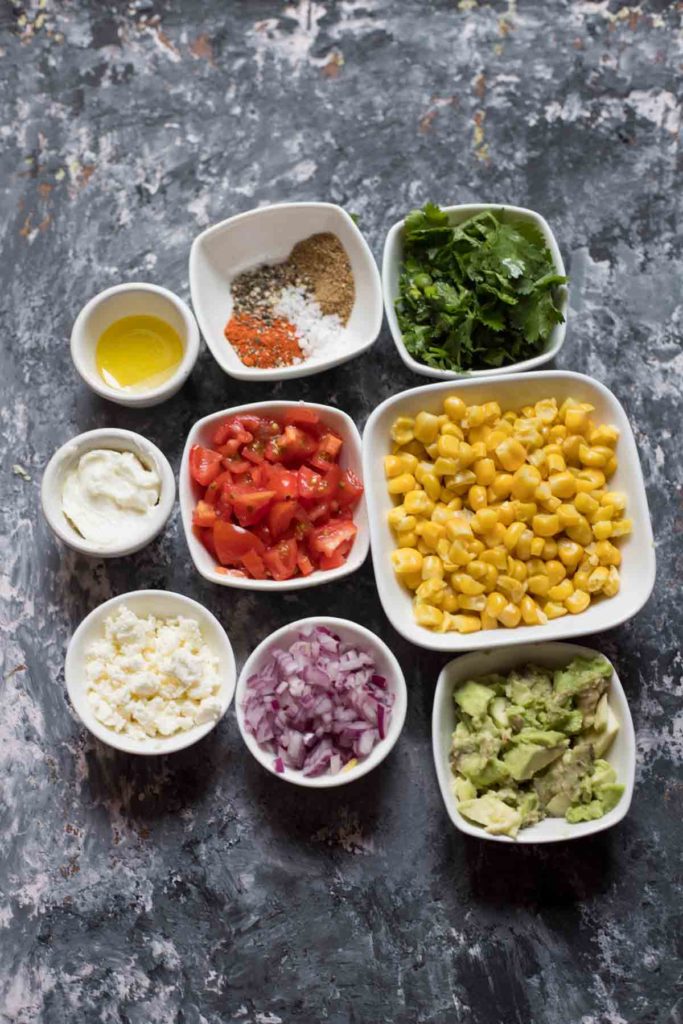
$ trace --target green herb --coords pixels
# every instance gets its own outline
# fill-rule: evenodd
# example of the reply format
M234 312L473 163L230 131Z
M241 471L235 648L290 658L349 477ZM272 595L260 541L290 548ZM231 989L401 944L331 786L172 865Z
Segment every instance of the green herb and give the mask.
M411 212L404 220L404 254L399 284L399 297L394 305L407 350L417 360L435 368L462 371L499 367L540 354L554 326L565 319L556 303L556 288L568 280L557 273L542 233L528 221L504 222L498 214L487 210L454 227L439 207L428 202L423 209Z

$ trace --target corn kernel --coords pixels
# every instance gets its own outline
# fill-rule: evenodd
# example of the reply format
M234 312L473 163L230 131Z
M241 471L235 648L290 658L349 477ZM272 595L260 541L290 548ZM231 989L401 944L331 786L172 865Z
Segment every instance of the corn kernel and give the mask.
M468 490L468 502L471 508L476 511L485 508L487 504L486 488L481 485L475 484Z
M437 450L440 457L459 460L460 445L461 443L458 438L448 434L440 434L437 441Z
M526 460L526 450L520 442L512 438L507 438L496 447L495 452L502 467L507 471L512 473L519 469Z
M466 611L472 611L480 613L486 609L486 597L482 595L471 596L462 594L457 597L458 609Z
M572 504L561 503L556 510L560 523L561 527L565 529L570 526L576 526L581 522L582 517L579 511Z
M419 552L413 549L400 549L392 552L391 557L392 562L395 572L400 575L421 572L423 557Z
M494 548L504 543L506 527L500 522L498 522L482 536L487 548Z
M440 558L435 555L424 557L421 571L422 579L426 580L434 578L438 579L442 579L444 574L443 565Z
M543 611L547 618L550 620L562 617L567 614L567 608L562 605L555 602L547 601L543 608Z
M506 575L499 575L496 584L498 590L508 597L511 602L515 604L519 604L525 592L525 586L517 580L510 576Z
M452 616L452 627L458 632L464 634L469 634L481 630L481 621L478 615L471 614L467 615L461 614Z
M486 563L480 559L474 559L469 563L468 570L469 575L475 579L480 580L486 576L487 569L488 567Z
M591 594L600 592L608 581L609 577L609 569L605 566L599 566L592 571L588 577L585 589Z
M457 566L465 566L475 559L475 555L467 551L463 544L460 540L454 540L449 549L448 556L449 562Z
M473 463L473 468L478 484L485 486L489 486L495 480L496 474L495 462L489 458L480 458Z
M555 514L538 514L533 516L531 524L534 532L536 536L545 538L550 537L560 532L561 528L559 517Z
M600 425L591 431L589 437L589 441L592 446L605 446L613 448L616 444L619 438L619 430L613 426L605 425Z
M574 504L578 511L585 515L594 513L599 507L599 503L586 492L581 492L576 495Z
M568 466L579 466L579 450L583 442L582 436L572 434L562 441L562 453Z
M542 479L541 474L535 466L524 464L514 472L511 489L511 493L514 498L521 500L527 500L532 498L536 490L541 484Z
M454 513L450 518L445 525L447 536L452 541L457 539L472 538L472 531L469 520L464 514Z
M443 403L443 407L444 411L449 418L454 421L461 421L467 410L467 407L462 399L456 396L448 396Z
M511 577L521 582L526 581L528 573L526 565L524 561L512 557L508 557L507 574Z
M516 499L512 503L513 511L516 520L526 523L529 523L536 514L538 510L538 505L534 502L522 502Z
M484 552L481 556L482 561L493 566L499 570L504 571L507 569L507 549L503 545L499 546L495 546Z
M463 493L476 483L476 475L470 470L460 470L447 482L450 488L459 493Z
M435 578L430 578L421 582L416 591L416 598L421 601L439 606L442 601L447 588L446 584L443 579Z
M397 546L400 548L415 548L418 546L419 540L418 534L413 530L409 531L404 531L398 534L397 539Z
M445 526L439 523L421 520L416 526L416 534L421 537L430 548L436 549L438 542L446 536Z
M617 512L623 512L626 507L626 498L623 493L614 491L607 491L600 497L601 504L613 506Z
M604 595L608 597L614 596L619 592L620 586L620 581L619 574L615 566L610 566L609 571L609 577L607 583L604 585L603 590Z
M508 628L515 628L519 623L521 619L521 609L515 604L508 602L498 616L499 623Z
M627 518L625 519L617 520L612 523L612 531L611 536L615 538L627 535L632 531L632 520Z
M565 566L560 561L553 559L546 562L546 573L551 587L554 587L564 580L567 574Z
M535 536L534 537L530 545L531 556L535 558L539 558L542 556L545 546L545 540Z
M432 501L436 501L440 498L441 490L441 486L438 477L433 474L425 474L421 482L424 489L428 496Z
M465 540L466 549L477 558L484 552L485 548L484 544L480 540L473 538L474 539Z
M450 587L446 587L441 605L444 612L453 613L459 609L458 596Z
M525 624L530 625L541 625L547 623L547 618L537 603L530 596L526 595L522 598L520 606L521 616Z
M585 444L579 447L579 460L585 466L597 468L603 468L611 455L607 456L602 452L597 449L591 448Z
M592 531L594 536L597 541L606 541L612 536L613 530L613 524L609 521L599 521L592 526Z
M431 444L437 437L439 430L438 418L434 415L427 412L421 411L415 418L413 430L415 438L425 444Z
M513 478L511 474L507 473L499 473L490 486L498 500L502 500L510 496L512 486Z
M531 547L534 539L534 535L531 530L525 529L520 536L515 549L515 552L518 558L524 562L531 557Z
M432 472L438 477L453 476L458 470L458 463L456 459L452 458L445 458L438 456L434 462L432 468Z
M486 610L489 615L497 619L508 603L506 598L500 592L494 591L488 595L486 605Z
M547 456L548 469L551 476L557 476L566 471L566 463L564 458L561 452L553 452Z
M529 592L538 596L546 596L551 586L549 577L544 574L538 574L529 577L527 581L527 587Z
M471 596L482 594L486 591L484 585L465 573L454 573L450 578L451 585L456 592L466 594Z
M583 548L578 544L566 538L563 538L558 541L558 554L560 560L566 568L575 568L581 561L583 557Z
M399 475L403 472L402 463L401 459L396 455L388 455L384 457L384 468L386 477L389 478L395 477Z
M489 614L485 609L481 614L481 619L482 629L485 630L495 629L499 626L497 619Z
M515 547L526 528L524 522L517 521L510 524L505 531L504 545L508 551L512 551Z
M557 541L552 537L550 538L545 538L543 542L543 548L541 554L542 559L547 562L556 559L558 552L558 548Z
M564 602L573 593L574 589L572 582L568 579L564 579L559 583L549 589L548 596L551 601Z
M565 599L565 606L571 614L578 614L584 611L589 606L591 599L589 594L582 590L575 590L569 597Z
M573 526L566 527L565 531L568 537L575 542L584 546L590 544L593 538L593 534L590 525L584 517L581 517L580 522Z
M556 473L550 477L548 482L550 491L553 497L563 499L568 499L573 497L576 492L576 482L572 474L566 471Z
M595 544L595 552L598 557L600 564L619 566L621 561L621 556L619 550L606 539Z
M593 468L584 468L577 471L575 479L576 481L577 491L592 491L604 487L606 478L605 474L602 470Z
M435 504L423 490L412 489L404 494L404 506L407 513L417 515L430 516L434 510Z
M402 445L406 444L413 440L414 434L414 419L410 417L398 417L393 423L390 431L391 437L397 444Z
M607 462L604 468L604 474L606 479L610 479L614 474L618 467L618 462L616 456L612 456Z
M440 425L439 432L441 435L445 435L457 438L458 440L462 440L464 436L462 429L456 424L448 420Z
M494 565L488 564L486 568L486 574L482 581L485 587L486 592L488 593L494 590L497 582L498 574L498 570Z
M387 488L390 494L405 494L411 491L415 488L416 481L413 475L409 473L403 473L388 480Z
M414 616L417 623L428 628L436 628L443 622L443 612L434 606L417 600L414 605Z
M477 511L471 521L471 526L473 531L479 534L484 533L488 533L498 524L498 513L496 509L486 507Z
M569 432L573 434L579 434L584 435L588 433L590 428L589 426L590 422L586 411L576 407L567 409L564 416L564 422Z

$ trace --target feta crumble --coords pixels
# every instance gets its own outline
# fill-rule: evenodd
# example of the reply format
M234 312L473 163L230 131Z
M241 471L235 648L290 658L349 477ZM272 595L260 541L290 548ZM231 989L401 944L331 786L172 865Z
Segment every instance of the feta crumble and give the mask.
M160 619L153 616L139 617L123 604L105 620L104 636L92 642L86 652L87 695L96 718L105 726L134 739L168 737L198 725L217 720L221 713L219 663L203 639L199 624L193 619L183 617Z

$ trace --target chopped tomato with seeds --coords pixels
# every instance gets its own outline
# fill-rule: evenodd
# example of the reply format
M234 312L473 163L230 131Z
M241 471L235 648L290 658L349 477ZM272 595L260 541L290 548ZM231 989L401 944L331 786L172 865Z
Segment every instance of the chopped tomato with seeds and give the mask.
M357 504L364 492L363 484L355 473L351 470L344 470L341 475L337 491L337 499L340 506L348 508Z
M204 487L211 483L218 475L221 469L221 458L220 454L212 450L199 445L194 445L190 452L190 471L193 478L197 483Z
M298 546L295 539L280 540L276 545L267 550L263 557L265 563L275 580L283 580L291 578L297 569L297 562Z

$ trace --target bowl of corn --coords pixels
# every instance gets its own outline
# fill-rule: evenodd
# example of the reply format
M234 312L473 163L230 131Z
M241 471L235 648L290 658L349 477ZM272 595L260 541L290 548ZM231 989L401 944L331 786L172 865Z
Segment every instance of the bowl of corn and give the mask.
M436 384L408 390L383 402L368 419L363 436L363 456L374 571L382 606L395 629L413 643L434 650L456 651L571 638L610 628L634 616L647 601L655 581L655 554L650 517L634 436L622 405L604 385L583 375L560 370Z

